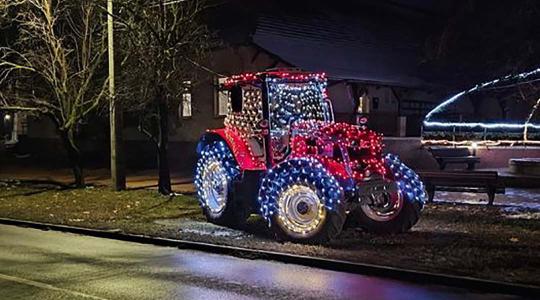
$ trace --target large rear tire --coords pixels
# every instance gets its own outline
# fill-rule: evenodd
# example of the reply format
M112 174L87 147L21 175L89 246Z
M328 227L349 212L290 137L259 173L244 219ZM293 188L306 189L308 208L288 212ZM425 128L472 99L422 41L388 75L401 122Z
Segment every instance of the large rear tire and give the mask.
M346 218L345 207L342 200L343 194L338 182L331 176L318 161L310 159L294 159L283 163L268 173L263 181L259 199L263 216L270 222L270 227L278 240L286 240L303 243L316 244L324 243L334 238L341 232Z
M232 153L224 141L219 140L211 142L202 149L199 160L198 159L195 175L195 184L198 198L204 214L209 222L219 225L235 228L242 228L248 216L248 212L235 198L233 191L233 182L239 179L241 175L240 170Z
M363 204L354 210L349 217L353 218L359 226L368 232L380 234L392 234L405 232L411 229L418 221L424 204L426 199L426 195L423 184L417 174L411 169L401 162L397 156L390 154L385 157L385 162L388 170L398 185L398 191L394 196L390 205L385 206L369 204Z

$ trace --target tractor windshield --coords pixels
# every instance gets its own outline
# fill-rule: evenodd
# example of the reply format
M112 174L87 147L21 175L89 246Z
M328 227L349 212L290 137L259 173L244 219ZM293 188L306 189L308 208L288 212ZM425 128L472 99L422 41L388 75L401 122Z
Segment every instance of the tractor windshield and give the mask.
M271 130L274 132L289 132L292 124L298 121L314 120L323 121L331 121L331 110L325 98L325 84L315 81L307 81L309 82L294 83L284 82L278 83L272 82L268 85L269 91L268 95L269 103Z

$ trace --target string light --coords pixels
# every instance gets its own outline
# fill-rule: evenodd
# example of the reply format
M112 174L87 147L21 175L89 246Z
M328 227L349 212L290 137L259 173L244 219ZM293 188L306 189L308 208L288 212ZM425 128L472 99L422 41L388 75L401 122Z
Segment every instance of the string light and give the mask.
M343 189L335 178L320 162L313 158L306 157L304 158L293 158L285 162L278 165L274 169L267 170L261 185L258 201L260 205L260 213L270 224L273 216L277 213L278 209L277 201L287 186L298 183L311 187L317 192L325 207L330 211L334 211L341 202L343 198Z
M361 188L362 181L368 180L373 176L396 181L401 192L410 201L419 201L422 206L426 198L423 185L418 176L394 155L383 156L382 135L361 126L333 122L325 102L327 95L325 73L277 72L249 73L233 76L225 80L224 88L228 89L240 85L242 89L243 102L241 111L232 111L230 100L224 128L209 131L219 136L221 140L211 142L201 151L196 170L195 183L201 204L205 208L208 197L205 191L214 186L222 185L226 177L227 184L240 177L243 170L256 170L263 171L259 193L257 198L260 212L270 225L276 215L287 228L301 235L313 231L328 212L336 211L344 200L345 191ZM316 213L316 220L307 224L301 224L283 215L289 207L284 207L284 202L294 206L296 193L303 193L303 200L320 201ZM275 159L273 168L267 168L265 155L253 149L257 144L262 147L265 134L270 134ZM213 177L205 181L205 168L222 163L226 176ZM270 116L263 116L263 84L266 84Z
M469 89L456 94L443 102L436 107L426 115L424 123L428 127L430 123L429 119L430 120L434 114L442 112L447 106L454 102L460 97L467 94L499 84L505 83L509 81L524 79L530 76L540 74L540 68L527 72L522 73L515 75L507 75L501 79L497 79L479 84ZM464 125L468 123L458 123ZM499 124L504 126L504 122Z
M485 130L482 132L477 132L476 135L482 134L485 140L483 144L502 144L496 140L489 140L485 138L488 130L500 130L501 133L488 132L493 136L508 136L508 130L520 130L520 136L523 136L523 140L518 142L523 144L532 143L536 143L536 141L529 141L527 137L527 132L531 129L540 130L540 124L530 123L531 116L523 123L493 122L495 123L477 122L465 122L437 121L433 120L436 114L441 113L463 96L482 90L498 88L505 85L512 86L518 84L520 81L540 74L540 68L515 75L508 75L502 78L482 83L471 88L460 92L450 97L437 106L426 115L423 125L424 137L428 137L438 135L432 131L451 129L454 135L456 130ZM455 145L462 144L463 141L449 141L445 139L442 144L453 144ZM435 139L427 139L422 142L425 144L438 144ZM515 144L517 141L510 141L502 139L504 144ZM471 144L473 140L466 140L465 144ZM439 132L443 135L450 132Z
M224 123L225 127L236 131L244 137L248 137L261 134L260 122L263 118L262 111L262 93L260 89L252 86L247 86L243 88L243 94L242 111L233 113L230 100L228 104L228 110L229 112Z
M264 78L276 79L280 79L290 82L288 83L297 82L301 83L308 82L317 82L326 83L326 73L313 73L299 72L277 71L272 71L270 72L244 73L245 74L234 75L226 79L223 85L224 89L229 89L237 85L255 85L259 86L264 82Z
M243 137L243 133L238 130L234 128L226 128L222 129L210 130L208 132L214 133L219 135L223 140L227 142L229 149L231 149L238 164L242 170L267 170L264 162L264 157L259 155L255 155L251 147L248 143L246 138Z
M387 154L385 157L385 161L394 179L397 183L399 188L403 195L410 201L416 202L423 206L427 200L427 196L425 191L425 187L420 178L414 171L401 162L398 156L393 154Z
M379 174L385 176L386 170L382 156L382 135L376 133L351 124L343 123L334 123L319 121L307 121L297 123L293 128L293 137L291 143L292 152L291 157L313 157L319 161L335 175L343 179L363 180L366 174Z
M424 126L437 127L446 127L444 128L453 127L458 127L473 128L477 127L485 129L520 129L529 128L540 129L540 124L535 124L531 123L525 124L500 123L492 123L472 122L468 123L454 122L424 122Z
M432 139L426 140L424 139L420 142L424 145L441 145L464 146L469 146L476 142L478 147L487 147L504 146L509 145L507 146L524 145L540 145L540 141L532 140L526 140L528 141L520 140L484 140L480 141L474 140L455 141L444 139L440 140Z
M227 144L223 141L214 141L206 146L200 153L200 158L197 163L196 168L194 182L199 200L202 207L208 207L207 201L210 201L211 197L208 192L213 187L223 185L223 180L227 180L226 184L239 177L241 173L240 168L237 163ZM225 170L225 177L217 176L210 176L212 180L203 180L208 178L205 174L207 171L207 167L212 165L218 165Z
M269 87L268 96L269 100L271 128L285 131L289 131L291 124L301 120L327 120L327 112L324 105L322 105L324 97L323 94L326 88L326 84L318 82L296 83L285 83L280 79L273 78Z

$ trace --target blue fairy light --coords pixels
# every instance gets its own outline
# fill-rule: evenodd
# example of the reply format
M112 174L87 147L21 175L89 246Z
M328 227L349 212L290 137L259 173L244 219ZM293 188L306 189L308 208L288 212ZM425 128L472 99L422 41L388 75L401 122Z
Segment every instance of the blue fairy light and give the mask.
M272 172L266 172L265 178L262 182L262 186L265 188L265 192L260 194L258 198L259 202L261 215L269 222L278 209L277 204L277 200L281 192L285 190L288 185L300 183L305 184L315 187L318 190L326 208L331 211L335 210L343 195L343 191L333 177L324 167L320 162L312 158L295 158L276 166ZM285 175L292 172L298 173L295 177Z
M397 183L402 193L402 194L406 196L408 201L415 201L419 202L422 206L426 201L427 197L424 185L417 174L399 160L398 156L391 154L387 154L385 158L386 163L388 167L392 170L401 170L397 172L394 172L394 176Z

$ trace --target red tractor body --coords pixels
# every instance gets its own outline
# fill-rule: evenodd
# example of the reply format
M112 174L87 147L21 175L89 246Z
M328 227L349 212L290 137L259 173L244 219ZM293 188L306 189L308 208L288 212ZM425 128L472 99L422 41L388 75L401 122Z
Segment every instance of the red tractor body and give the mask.
M310 73L295 71L271 71L233 76L228 78L222 88L229 93L228 114L225 120L225 128L210 130L202 138L198 148L200 158L196 172L196 186L203 210L210 222L232 226L242 224L250 213L256 212L261 214L280 237L299 241L318 242L332 238L340 232L347 218L352 219L349 223L375 232L396 232L406 230L416 222L425 197L422 184L415 173L405 166L393 155L383 156L382 136L363 126L334 122L332 107L326 93L326 79L324 73Z

